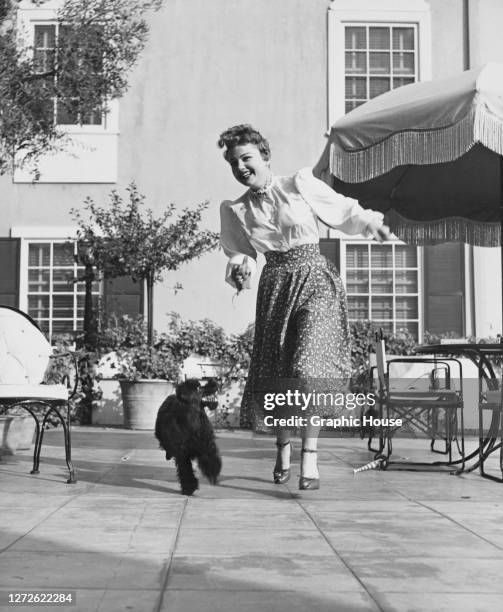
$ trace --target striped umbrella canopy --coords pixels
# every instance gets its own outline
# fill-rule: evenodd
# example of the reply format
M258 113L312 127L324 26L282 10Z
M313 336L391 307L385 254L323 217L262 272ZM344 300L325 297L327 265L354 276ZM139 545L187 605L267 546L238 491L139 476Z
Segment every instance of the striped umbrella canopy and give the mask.
M393 232L406 243L420 245L459 240L477 246L500 246L501 226L503 131L503 64L491 63L446 79L414 83L386 93L362 105L341 118L332 126L327 144L320 160L314 169L314 174L344 195L357 199L363 207L382 211Z

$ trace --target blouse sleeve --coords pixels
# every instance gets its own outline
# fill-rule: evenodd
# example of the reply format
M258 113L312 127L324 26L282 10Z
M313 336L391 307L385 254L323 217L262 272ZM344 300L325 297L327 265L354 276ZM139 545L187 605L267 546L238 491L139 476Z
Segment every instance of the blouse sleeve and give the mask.
M322 181L314 177L311 168L304 168L295 175L295 183L302 197L311 207L317 216L329 226L340 230L348 235L363 234L366 238L372 233L366 228L372 222L379 226L383 225L383 214L376 211L363 209L357 201L339 194Z
M229 260L226 267L225 278L226 282L235 288L237 288L231 276L232 269L234 265L241 265L247 257L247 263L251 270L253 276L256 271L256 264L257 252L251 244L241 224L233 211L230 207L231 201L223 201L220 208L221 224L220 243ZM245 284L245 288L249 288L249 284Z

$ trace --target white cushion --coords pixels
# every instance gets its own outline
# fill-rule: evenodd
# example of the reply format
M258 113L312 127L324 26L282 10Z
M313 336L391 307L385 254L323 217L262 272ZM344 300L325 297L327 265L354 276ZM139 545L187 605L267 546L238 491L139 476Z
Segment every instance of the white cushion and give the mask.
M47 367L52 348L42 332L20 313L6 308L0 308L0 383L11 384L27 383L36 384L41 382Z
M68 391L67 387L61 384L50 385L24 384L0 384L0 404L3 399L29 399L52 400L59 400L68 401Z

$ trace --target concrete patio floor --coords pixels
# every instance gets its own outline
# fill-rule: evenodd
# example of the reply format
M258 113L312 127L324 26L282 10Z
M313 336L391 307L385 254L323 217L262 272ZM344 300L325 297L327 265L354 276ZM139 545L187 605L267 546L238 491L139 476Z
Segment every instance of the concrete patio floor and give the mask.
M337 612L382 611L486 612L503 610L503 485L483 479L476 473L456 477L447 472L369 471L353 476L353 468L372 459L360 438L320 439L321 490L298 492L299 440L294 445L293 478L287 485L275 486L270 482L275 453L273 439L240 431L217 434L224 464L220 486L203 485L191 499L180 495L172 462L166 463L151 433L76 427L73 431L73 456L79 482L68 486L60 430L46 433L39 476L30 475L31 454L26 450L0 460L0 588L5 598L0 610L33 609L5 604L6 592L75 590L77 604L68 609L81 611L190 612L304 612L309 610ZM426 440L398 439L395 444L396 457L428 457ZM468 449L474 449L476 440L470 439ZM496 456L491 461L496 475ZM44 605L46 610L64 608Z

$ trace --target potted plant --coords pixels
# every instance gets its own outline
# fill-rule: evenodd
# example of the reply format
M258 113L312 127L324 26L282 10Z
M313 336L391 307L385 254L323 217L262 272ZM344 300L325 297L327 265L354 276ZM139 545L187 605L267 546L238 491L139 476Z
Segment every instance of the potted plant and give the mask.
M192 209L184 209L175 221L170 221L177 208L171 203L160 216L156 217L153 211L144 207L145 197L139 192L134 182L127 189L129 198L125 202L117 191L111 191L109 206L100 206L87 197L83 211L72 209L72 215L78 226L78 239L86 244L92 255L92 263L102 278L132 277L135 281L144 283L146 287L147 307L147 324L146 341L134 344L119 352L119 365L125 415L129 410L133 401L140 400L147 394L147 405L156 404L157 400L150 397L153 379L172 380L177 367L172 352L154 345L153 314L154 284L161 280L163 271L178 269L182 263L189 261L216 247L218 243L218 233L199 229L203 211L208 207L207 201ZM141 422L135 417L126 417L126 422L131 426L152 429L154 424L149 411L148 416ZM161 394L165 397L168 393L165 383ZM142 392L137 386L147 380ZM148 411L146 406L137 410Z
M174 385L180 377L180 366L169 349L161 344L152 346L146 343L127 348L118 350L116 356L118 367L117 377L120 381L125 426L131 429L153 429L158 409L166 397L174 392Z

